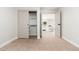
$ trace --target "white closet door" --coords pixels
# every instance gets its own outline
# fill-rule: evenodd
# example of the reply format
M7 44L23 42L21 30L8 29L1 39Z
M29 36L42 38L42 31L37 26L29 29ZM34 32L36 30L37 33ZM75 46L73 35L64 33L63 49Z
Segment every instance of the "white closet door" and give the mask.
M19 35L18 33L20 39L21 38L29 38L29 31L28 18L28 11L24 10L19 10L18 13L18 17L19 19L18 20L19 24L18 22L19 29L18 27L19 33L18 31Z

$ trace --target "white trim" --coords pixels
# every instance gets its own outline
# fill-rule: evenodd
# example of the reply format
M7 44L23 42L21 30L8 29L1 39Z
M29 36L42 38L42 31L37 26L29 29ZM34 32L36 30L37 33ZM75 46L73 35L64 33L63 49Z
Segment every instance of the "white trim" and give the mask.
M14 37L14 38L10 40L5 42L1 45L0 44L0 48L1 48L8 44L17 39L18 39L18 37Z
M62 36L62 40L63 39L75 46L79 48L79 45L76 43L70 40L64 36Z
M40 39L40 8L37 8L37 39Z

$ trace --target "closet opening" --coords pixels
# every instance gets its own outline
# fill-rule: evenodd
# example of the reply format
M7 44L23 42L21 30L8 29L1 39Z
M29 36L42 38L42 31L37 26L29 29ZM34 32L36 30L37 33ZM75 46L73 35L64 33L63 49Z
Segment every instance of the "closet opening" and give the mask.
M29 11L29 38L33 38L31 39L36 38L37 38L37 11Z

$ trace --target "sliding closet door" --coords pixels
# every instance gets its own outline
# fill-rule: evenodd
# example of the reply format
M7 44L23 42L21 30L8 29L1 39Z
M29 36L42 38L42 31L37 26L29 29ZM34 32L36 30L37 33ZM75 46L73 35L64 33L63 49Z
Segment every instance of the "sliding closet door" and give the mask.
M29 38L29 27L28 22L29 24L28 19L28 11L24 10L19 10L18 13L18 28L19 26L18 31L19 38Z

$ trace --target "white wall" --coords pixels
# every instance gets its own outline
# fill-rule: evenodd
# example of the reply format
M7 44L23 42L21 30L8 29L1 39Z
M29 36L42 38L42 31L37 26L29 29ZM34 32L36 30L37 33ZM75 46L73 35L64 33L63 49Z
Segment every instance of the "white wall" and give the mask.
M8 41L16 37L17 37L17 15L16 8L6 7L0 7L0 45L6 42L7 41Z
M41 8L41 13L55 13L58 8L59 7L41 7L40 10Z
M63 33L62 33L64 37L68 38L69 40L74 42L78 44L79 46L79 8L75 7L71 8L73 7L67 7L69 8L66 7L61 9L62 11L62 29Z

